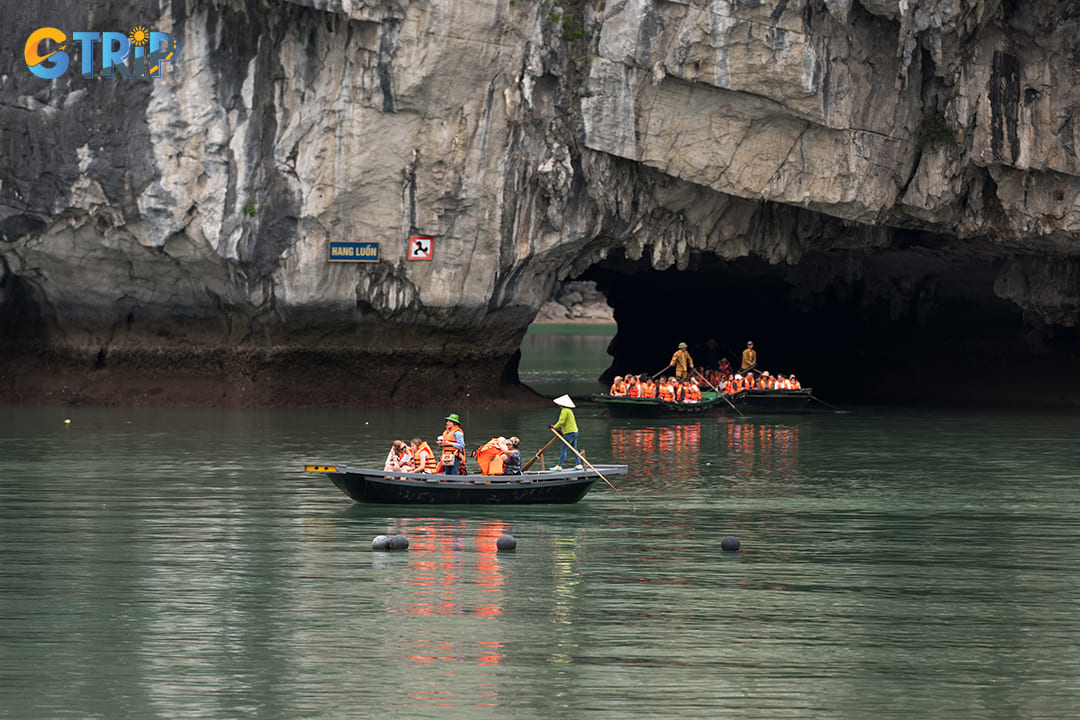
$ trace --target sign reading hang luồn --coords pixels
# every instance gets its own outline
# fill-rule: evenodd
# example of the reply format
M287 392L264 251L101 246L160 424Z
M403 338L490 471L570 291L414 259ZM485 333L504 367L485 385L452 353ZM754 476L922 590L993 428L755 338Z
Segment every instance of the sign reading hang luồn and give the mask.
M379 242L330 241L329 262L379 262Z

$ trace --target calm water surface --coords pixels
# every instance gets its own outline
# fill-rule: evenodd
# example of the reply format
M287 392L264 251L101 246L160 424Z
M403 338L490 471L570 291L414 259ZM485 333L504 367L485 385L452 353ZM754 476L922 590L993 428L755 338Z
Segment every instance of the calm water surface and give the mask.
M0 407L0 718L646 718L668 713L689 718L1068 718L1080 705L1080 417L1057 415L970 414L857 408L841 415L709 419L685 423L615 420L582 402L580 445L594 462L625 462L630 474L612 479L628 500L602 484L574 506L464 508L355 505L321 476L299 471L305 462L381 463L392 440L420 434L431 442L443 425L439 411L203 411ZM573 375L564 362L578 352L599 372L608 337L530 340L522 373L543 392L589 392L594 371ZM470 447L496 435L518 434L528 455L547 441L552 411L462 413ZM408 552L372 552L371 538L396 531L410 536ZM496 553L494 540L505 531L518 537L516 553ZM720 540L731 533L742 539L742 553L721 553Z

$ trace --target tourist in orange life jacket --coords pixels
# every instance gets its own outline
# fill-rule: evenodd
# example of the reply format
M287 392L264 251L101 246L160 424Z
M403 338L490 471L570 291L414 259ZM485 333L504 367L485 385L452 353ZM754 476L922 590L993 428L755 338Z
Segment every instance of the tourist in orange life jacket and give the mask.
M687 349L688 345L684 342L680 342L677 349L671 359L669 366L675 368L675 375L676 379L681 380L689 377L691 371L694 367L693 361Z
M688 380L685 387L683 401L685 403L696 403L700 402L701 394L699 386L691 380Z
M718 371L722 377L725 376L730 376L732 372L731 366L729 360L725 357L726 358L721 358L718 364Z
M506 438L500 437L492 439L473 452L472 455L476 460L482 475L501 475L505 472L503 466L504 458L504 453L508 451L508 446Z
M659 399L663 401L672 402L675 400L675 394L673 382L670 378L663 378L658 387L658 391Z
M417 437L412 440L410 444L410 448L412 455L412 467L414 472L418 472L431 473L435 471L437 461L431 448L427 442Z
M773 379L768 371L763 371L758 379L758 389L772 389L772 383Z
M658 391L656 383L646 376L643 376L643 383L642 396L651 399L656 399Z
M626 385L622 377L623 376L616 376L609 391L612 396L622 396L626 394Z
M792 389L800 389L801 385L794 374L789 377L791 383Z
M636 377L630 375L626 392L627 397L636 398L641 397L641 386Z
M465 457L465 441L458 414L452 413L445 418L446 424L443 434L438 437L437 441L442 449L442 455L439 464L443 473L454 475L463 474L463 465Z
M385 471L411 471L410 465L412 457L408 447L402 440L395 440L383 466Z

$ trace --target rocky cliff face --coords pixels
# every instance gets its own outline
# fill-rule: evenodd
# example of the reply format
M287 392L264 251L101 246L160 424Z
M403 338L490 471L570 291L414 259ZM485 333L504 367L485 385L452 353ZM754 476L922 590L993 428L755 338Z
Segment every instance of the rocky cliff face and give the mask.
M807 363L823 337L878 367L915 345L963 338L947 365L959 370L981 362L993 346L1004 369L1037 350L1051 368L1068 367L1078 347L1080 223L1080 12L1072 2L991 0L626 0L622 2L279 0L231 0L84 4L52 0L11 17L0 47L0 232L0 398L129 402L318 403L427 402L424 384L443 388L437 402L469 402L478 387L516 387L516 351L528 323L562 280L583 276L606 291L620 325L614 365L656 364L643 346L751 332L771 339L789 363ZM52 81L36 79L22 62L25 38L45 24L65 30L127 31L138 24L176 36L180 54L159 80L85 78L74 68ZM333 241L379 242L378 263L328 262ZM432 236L432 260L408 260L409 237ZM925 348L917 362L942 363L941 352Z

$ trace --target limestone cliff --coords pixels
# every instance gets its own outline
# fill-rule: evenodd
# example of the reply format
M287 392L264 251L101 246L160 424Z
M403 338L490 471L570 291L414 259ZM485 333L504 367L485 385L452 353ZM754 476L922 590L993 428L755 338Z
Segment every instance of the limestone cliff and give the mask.
M516 350L529 323L560 281L584 276L606 291L620 325L614 365L648 364L657 338L670 344L686 336L768 334L790 363L807 363L823 337L877 367L920 342L962 339L948 365L955 370L983 364L987 345L1001 350L1003 368L1038 350L1056 370L1076 355L1080 291L1080 8L1052 0L632 0L600 2L521 0L195 0L79 3L48 0L8 17L0 53L0 399L267 404L474 402L477 388L516 388ZM74 68L55 80L36 79L23 62L24 43L35 28L126 32L140 24L178 39L179 55L158 80L85 78ZM378 263L327 262L334 241L379 242ZM432 260L406 259L412 235L432 237ZM708 304L719 297L738 312L714 313ZM917 362L941 362L940 353L927 348Z

